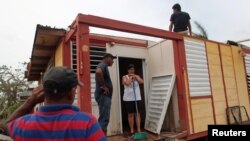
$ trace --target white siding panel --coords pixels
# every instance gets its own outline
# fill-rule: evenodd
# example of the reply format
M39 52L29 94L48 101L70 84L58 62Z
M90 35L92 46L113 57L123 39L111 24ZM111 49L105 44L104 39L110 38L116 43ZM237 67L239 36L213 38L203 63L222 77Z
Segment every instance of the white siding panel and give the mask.
M71 69L75 71L76 73L77 71L77 47L75 43L71 42L70 44L70 48L71 60ZM78 96L75 96L75 98L73 104L76 106L78 106ZM77 93L78 95L78 90Z
M97 103L95 99L95 90L96 86L95 81L96 83L95 78L95 71L98 64L102 59L104 54L106 53L106 49L105 47L91 46L90 47L90 79L91 95L92 112L92 113L94 116L99 117L99 112Z
M96 88L95 81L95 73L91 73L90 76L91 74L91 100L92 104L95 104L96 103L95 98L95 94L94 96L95 90L95 86Z
M171 96L175 81L175 75L166 75L162 76L152 77L152 81L150 94L148 99L149 99L147 114L146 116L145 129L154 133L155 133L159 134L161 130L164 119Z
M245 65L247 76L246 75L247 79L248 85L247 83L248 87L248 92L250 92L250 54L246 54L244 58L245 61Z
M206 51L204 42L201 42L193 41L185 39L185 50L186 54L187 70L188 75L189 83L190 96L204 96L211 95L211 91L209 78L207 60Z
M71 49L70 47L71 51L71 67L76 73L77 71L77 47L75 43L71 42Z

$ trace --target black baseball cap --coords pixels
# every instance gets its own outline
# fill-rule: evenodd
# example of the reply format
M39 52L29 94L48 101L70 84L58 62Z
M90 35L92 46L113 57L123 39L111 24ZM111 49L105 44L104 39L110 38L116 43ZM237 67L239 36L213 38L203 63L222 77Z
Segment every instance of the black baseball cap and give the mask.
M55 93L66 91L64 90L69 90L72 88L78 86L76 85L83 86L83 83L79 81L78 82L77 75L72 69L65 67L54 67L50 69L45 73L45 74L43 78L43 85L45 93L52 93L57 94Z
M104 58L111 57L112 59L116 59L118 57L111 55L113 54L107 53L102 57Z

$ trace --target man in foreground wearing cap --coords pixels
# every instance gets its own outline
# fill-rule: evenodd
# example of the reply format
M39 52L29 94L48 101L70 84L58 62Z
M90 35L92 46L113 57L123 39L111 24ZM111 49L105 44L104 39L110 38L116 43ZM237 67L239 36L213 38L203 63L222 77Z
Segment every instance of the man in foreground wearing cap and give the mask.
M107 127L109 122L110 116L111 103L113 90L113 87L109 72L108 67L108 66L112 66L113 62L114 62L113 59L117 58L111 54L108 53L103 56L103 60L99 63L96 69L96 83L95 98L98 104L99 112L99 116L98 120L100 124L103 131L104 131L105 135L107 135Z
M80 112L78 108L72 105L75 98L76 91L77 85L83 85L77 81L77 76L74 71L68 68L64 67L54 67L49 70L44 76L43 81L43 86L41 85L33 90L32 95L10 116L6 122L7 127L9 135L16 141L20 141L23 140L27 141L40 140L54 140L69 141L73 140L86 141L105 141L107 140L99 124L96 120L92 115ZM44 106L41 106L38 112L31 114L35 105L44 101Z

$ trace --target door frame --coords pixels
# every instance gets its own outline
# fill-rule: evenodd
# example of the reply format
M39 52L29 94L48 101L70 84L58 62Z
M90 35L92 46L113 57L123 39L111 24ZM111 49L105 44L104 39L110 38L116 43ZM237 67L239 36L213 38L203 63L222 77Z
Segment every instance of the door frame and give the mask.
M117 75L120 77L117 77L118 92L119 106L119 117L121 118L119 118L121 122L120 123L120 132L123 133L123 119L122 115L121 96L122 95L121 92L121 86L120 88L121 83L119 82L121 82L120 75L120 66L119 61L120 63L120 58L124 58L135 59L141 60L142 66L142 73L144 74L142 74L144 82L143 85L144 93L145 113L146 115L147 109L147 103L148 97L147 99L148 94L148 90L149 86L148 88L149 83L147 75L148 75L147 67L146 58L133 57L123 56L118 56L117 59L116 63L117 67Z

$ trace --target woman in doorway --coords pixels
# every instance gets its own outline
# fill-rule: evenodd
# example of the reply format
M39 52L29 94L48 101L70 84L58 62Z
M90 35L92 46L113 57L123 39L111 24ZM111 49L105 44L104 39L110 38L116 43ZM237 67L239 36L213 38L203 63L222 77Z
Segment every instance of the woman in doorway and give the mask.
M133 64L129 64L128 69L128 74L124 75L122 78L122 82L124 86L124 90L123 101L125 102L125 106L128 113L128 120L130 128L130 132L132 136L134 132L134 121L135 121L137 129L137 132L141 132L140 123L141 123L140 110L141 96L139 84L141 84L143 83L143 79L138 75L135 74L135 67ZM138 109L138 113L136 115L136 107L135 102L137 102ZM135 91L135 95L134 93Z

